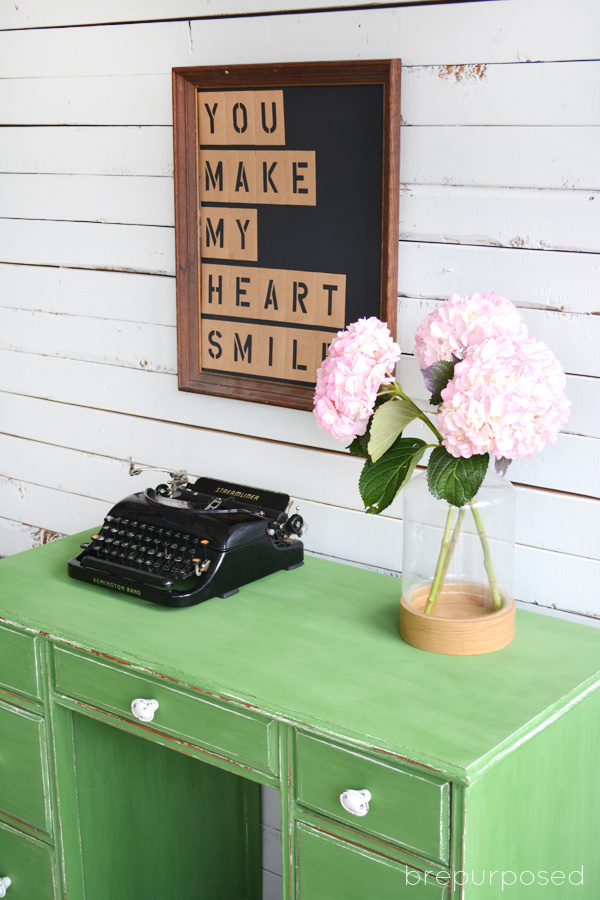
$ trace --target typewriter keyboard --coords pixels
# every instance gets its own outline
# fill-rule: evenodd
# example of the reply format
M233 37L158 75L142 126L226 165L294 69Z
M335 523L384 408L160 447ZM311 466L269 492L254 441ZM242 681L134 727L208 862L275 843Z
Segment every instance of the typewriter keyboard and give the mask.
M200 565L203 572L207 566L208 541L192 535L172 530L142 519L129 517L107 516L99 533L92 536L89 553L100 560L137 570L141 573L168 578L173 581L183 580L194 574Z

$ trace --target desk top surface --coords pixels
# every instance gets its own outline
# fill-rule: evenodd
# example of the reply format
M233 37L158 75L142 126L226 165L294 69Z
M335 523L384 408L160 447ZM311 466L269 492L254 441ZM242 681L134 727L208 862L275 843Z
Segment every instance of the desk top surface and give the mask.
M518 611L515 641L503 650L481 656L452 657L426 653L404 643L398 633L400 582L395 578L316 558L307 558L304 566L291 572L279 572L243 587L238 594L226 599L216 598L186 609L171 609L68 578L66 561L77 553L85 532L2 560L0 567L0 618L61 640L136 664L155 672L247 704L275 717L310 727L329 736L347 739L431 766L461 780L476 776L491 760L573 702L600 680L600 630L527 611Z

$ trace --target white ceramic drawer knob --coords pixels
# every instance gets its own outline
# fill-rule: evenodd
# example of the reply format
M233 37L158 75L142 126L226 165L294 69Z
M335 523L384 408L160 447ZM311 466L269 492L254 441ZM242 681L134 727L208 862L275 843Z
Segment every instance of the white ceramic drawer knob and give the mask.
M367 789L359 790L347 789L340 796L340 802L345 811L356 816L365 816L369 810L369 802L371 799L371 794Z
M150 722L153 720L155 711L158 709L159 705L158 701L154 699L147 699L137 698L131 702L131 710L134 717L143 722Z
M11 879L8 877L0 877L0 898L6 897L6 892L11 884Z

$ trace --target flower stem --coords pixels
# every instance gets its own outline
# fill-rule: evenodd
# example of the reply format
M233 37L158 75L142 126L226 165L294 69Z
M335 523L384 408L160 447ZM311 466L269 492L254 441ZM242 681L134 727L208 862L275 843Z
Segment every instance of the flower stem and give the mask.
M443 436L422 410L408 397L403 392L400 385L397 382L389 386L392 389L384 393L393 393L394 395L399 397L412 406L416 413L415 417L423 421L436 436L440 445L443 440Z
M440 589L445 582L447 573L458 539L464 518L466 513L466 507L460 507L457 521L451 539L448 553L444 564L444 568L442 573Z
M441 571L434 591L434 584L432 583L427 604L424 611L428 614L432 612L438 600L445 582L449 566L455 549L466 512L466 508L460 508L456 524L443 559ZM454 512L452 506L450 511ZM438 570L436 566L436 575Z
M493 569L490 548L479 511L476 507L472 498L469 502L477 529L478 535L482 546L484 557L484 563L492 595L493 604L494 610L500 610L502 607L502 598L498 587Z
M445 571L447 571L446 559L450 550L451 540L451 533L455 507L450 505L448 510L444 532L440 551L435 572L428 599L423 612L428 615L432 612L435 605L439 597L443 583L443 576Z

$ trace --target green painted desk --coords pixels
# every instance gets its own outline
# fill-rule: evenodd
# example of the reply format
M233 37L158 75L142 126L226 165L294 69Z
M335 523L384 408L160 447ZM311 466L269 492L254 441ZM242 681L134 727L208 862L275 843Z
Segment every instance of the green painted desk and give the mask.
M71 900L129 900L162 896L179 900L260 900L259 783L281 788L284 897L299 900L486 900L500 897L592 900L600 894L600 857L594 844L600 827L600 632L590 627L519 611L516 640L507 649L481 657L452 658L423 653L403 643L398 634L398 580L314 558L294 572L281 572L245 587L235 596L176 611L68 579L65 566L83 539L78 535L0 562L0 876L9 877L8 900L43 900L64 895ZM341 792L367 790L371 796L367 815L353 816L340 803ZM130 708L136 697L159 702L152 721L137 721Z

